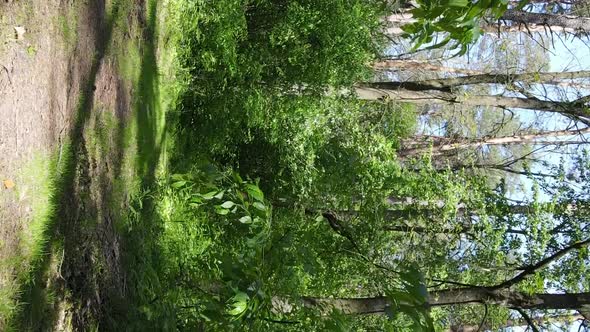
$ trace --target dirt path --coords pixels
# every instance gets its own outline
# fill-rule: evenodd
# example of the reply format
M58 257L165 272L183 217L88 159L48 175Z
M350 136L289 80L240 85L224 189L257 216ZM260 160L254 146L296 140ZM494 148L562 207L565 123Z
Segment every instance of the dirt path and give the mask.
M117 302L125 296L126 279L121 267L121 240L117 228L125 213L135 173L133 166L134 142L128 129L132 124L135 103L133 80L121 73L121 58L116 49L135 37L141 39L145 18L143 1L131 1L123 7L106 0L75 1L59 0L5 2L1 0L0 10L0 177L3 185L0 194L0 262L0 294L9 294L21 304L18 317L3 317L0 307L0 329L10 321L13 328L32 330L87 330L94 326L109 326L114 318L105 311L116 312ZM35 233L35 223L44 223L42 242ZM14 290L19 287L23 294L16 299ZM24 35L16 36L21 26L26 29ZM28 280L28 286L23 288L23 280ZM32 174L26 174L26 169L33 169Z
M14 235L23 233L32 215L31 202L28 202L28 192L35 189L33 183L22 183L20 168L38 154L46 154L55 149L64 138L73 113L70 95L76 94L74 82L69 82L70 57L63 42L54 37L59 36L58 27L52 22L51 17L58 17L60 9L59 1L46 1L33 4L7 3L0 3L0 19L1 24L0 47L0 150L0 179L16 182L16 187L9 190L4 187L0 199L2 208L0 212L0 236L2 243L0 250L0 257L6 257L18 250L20 238ZM27 31L18 40L15 27L22 27ZM33 13L45 13L40 15Z

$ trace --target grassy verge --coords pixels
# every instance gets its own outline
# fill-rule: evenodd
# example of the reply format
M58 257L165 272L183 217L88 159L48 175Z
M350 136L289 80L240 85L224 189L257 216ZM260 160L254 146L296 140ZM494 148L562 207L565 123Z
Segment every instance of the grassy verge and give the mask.
M6 329L10 328L9 322L17 317L23 304L20 298L23 290L31 287L34 283L37 268L45 258L47 245L50 240L49 231L56 217L57 199L61 194L58 189L68 175L67 165L70 154L69 145L66 144L52 154L38 154L22 166L20 175L16 179L15 195L19 198L17 202L31 211L26 225L19 234L19 247L12 257L4 257L2 261L2 271L13 271L4 281L0 303L0 315L2 323Z
M70 135L72 142L62 147L50 156L39 156L23 169L23 179L14 179L19 183L31 183L29 205L34 213L29 225L22 235L22 247L17 256L2 260L6 268L18 271L6 287L2 287L0 310L4 330L74 329L81 326L86 330L109 328L125 308L110 305L120 300L121 295L110 296L110 290L106 292L108 308L95 308L96 312L86 313L85 299L94 297L94 293L113 278L105 252L112 249L99 240L105 229L112 226L103 224L111 219L116 232L108 241L118 242L117 237L124 237L129 227L127 210L130 198L140 197L153 180L165 155L165 101L171 99L167 93L160 94L162 70L158 68L159 61L157 44L160 37L156 23L158 4L154 1L148 1L143 9L133 2L113 1L107 3L107 32L105 50L98 52L78 105L78 115ZM93 87L101 62L103 66L110 61L116 63L117 75L123 79L123 90L117 91L117 96L129 91L131 110L123 114L98 100ZM56 19L66 45L76 44L76 35L66 17L78 17L75 12ZM25 186L19 186L17 190L25 190ZM94 288L83 285L96 284Z

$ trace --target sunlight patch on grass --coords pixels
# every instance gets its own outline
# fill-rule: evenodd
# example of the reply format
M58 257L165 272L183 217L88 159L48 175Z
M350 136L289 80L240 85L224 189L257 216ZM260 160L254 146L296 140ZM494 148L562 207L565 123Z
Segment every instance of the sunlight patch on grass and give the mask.
M75 7L68 10L64 13L59 15L56 20L56 24L58 29L65 44L66 49L70 52L74 50L78 41L78 12L79 8Z
M4 283L0 293L0 326L5 325L17 316L21 305L18 301L21 290L30 285L34 282L36 268L44 258L46 254L47 243L50 239L48 232L55 217L56 205L55 198L58 194L59 184L64 175L64 167L67 163L70 151L69 144L66 144L51 155L47 153L37 153L21 167L21 172L16 178L15 193L20 206L26 207L27 211L26 220L22 222L22 228L19 235L19 245L13 256L3 258L0 264L2 271L11 271L10 276L2 276ZM52 296L48 292L42 296ZM5 326L8 330L11 326Z

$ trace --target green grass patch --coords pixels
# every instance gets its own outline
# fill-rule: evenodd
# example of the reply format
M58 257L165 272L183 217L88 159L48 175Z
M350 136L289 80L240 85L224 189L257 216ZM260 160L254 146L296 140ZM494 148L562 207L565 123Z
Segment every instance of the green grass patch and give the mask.
M60 14L57 18L57 26L63 41L69 51L73 51L78 41L78 10L75 6L74 8L67 10L64 14Z
M38 268L45 259L47 246L51 238L50 230L57 217L55 213L59 204L57 200L60 195L60 186L67 174L66 166L70 157L70 145L66 144L50 155L40 153L36 155L22 167L22 171L16 179L17 186L15 188L19 203L30 208L31 214L23 225L23 229L20 235L20 243L16 256L7 258L4 262L3 271L10 270L15 271L9 286L4 288L3 300L0 306L0 315L5 324L5 328L9 330L18 327L15 320L21 312L22 306L26 304L48 303L44 301L39 302L38 296L52 297L51 290L44 291L34 287ZM27 288L36 288L29 296L22 297Z

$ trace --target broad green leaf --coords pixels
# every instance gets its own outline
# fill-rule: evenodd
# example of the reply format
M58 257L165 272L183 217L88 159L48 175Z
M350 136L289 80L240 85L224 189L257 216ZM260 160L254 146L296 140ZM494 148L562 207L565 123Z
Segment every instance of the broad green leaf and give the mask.
M206 200L210 200L214 198L219 193L216 191L212 191L205 194L202 194L201 197Z
M258 186L251 184L247 184L246 186L246 190L250 196L256 200L261 202L264 201L264 197L263 193L259 188Z
M233 176L236 183L241 184L243 183L243 179L241 177L237 172L233 172Z
M214 197L218 199L222 199L224 195L225 191L226 190L224 190L220 192L214 196Z
M248 224L252 222L252 218L249 216L244 216L240 218L239 221L244 224Z
M236 205L234 202L230 201L227 201L222 204L221 205L222 208L226 209L230 209Z
M173 174L172 176L171 174L171 179L177 181L179 181L183 179L184 178L184 174Z
M230 211L227 209L225 209L220 206L216 206L215 209L217 214L222 215L227 215Z
M263 211L266 211L266 206L263 204L259 202L254 202L253 205L256 209Z
M171 187L172 186L174 188L179 188L185 185L188 182L181 180L183 181L179 181L172 183Z
M247 294L242 292L238 292L235 296L230 299L231 303L230 306L230 310L228 310L228 314L232 315L233 316L238 316L245 312L247 310L249 298Z

